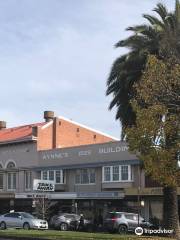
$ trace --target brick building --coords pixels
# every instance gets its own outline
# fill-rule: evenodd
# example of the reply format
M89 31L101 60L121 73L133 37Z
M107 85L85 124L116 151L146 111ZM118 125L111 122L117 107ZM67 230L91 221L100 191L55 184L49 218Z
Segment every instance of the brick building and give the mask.
M139 206L138 199L143 200L145 205L141 210L143 215L147 218L153 217L162 218L162 188L145 176L144 171L140 169L140 162L135 155L129 153L127 144L113 137L75 122L62 117L54 117L54 113L47 110L44 114L45 121L40 123L31 124L12 128L6 128L6 122L0 121L0 214L11 209L20 210L33 211L33 200L37 193L33 189L33 179L52 180L55 182L55 191L47 196L56 206L58 210L65 211L75 211L75 206L81 211L92 216L97 210L104 214L109 210L117 209L127 211L137 211Z

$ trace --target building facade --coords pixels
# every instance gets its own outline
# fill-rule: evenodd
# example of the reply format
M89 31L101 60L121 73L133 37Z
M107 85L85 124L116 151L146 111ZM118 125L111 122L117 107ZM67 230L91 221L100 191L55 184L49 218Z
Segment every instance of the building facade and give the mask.
M38 192L33 190L33 180L36 179L55 181L55 191L46 193L46 197L51 201L54 211L76 212L83 213L90 218L98 214L104 215L109 211L116 210L137 212L140 207L139 202L143 200L144 204L141 208L141 213L147 220L151 217L162 218L162 189L156 186L146 177L139 161L135 155L129 153L127 144L112 137L62 117L54 118L52 112L45 112L45 122L41 123L28 125L10 129L4 128L5 124L0 122L0 163L0 213L6 212L12 209L20 211L28 211L33 212L34 200L44 195L44 192Z

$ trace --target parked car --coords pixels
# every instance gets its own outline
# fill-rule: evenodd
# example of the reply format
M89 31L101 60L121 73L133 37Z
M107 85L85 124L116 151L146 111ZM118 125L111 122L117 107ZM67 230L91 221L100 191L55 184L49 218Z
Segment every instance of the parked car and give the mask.
M73 230L77 230L79 229L80 219L80 215L71 213L61 213L57 215L55 215L51 218L49 223L50 227L56 229L60 229L62 231ZM87 231L91 228L92 230L92 224L90 220L84 219L84 223L83 230L87 230Z
M134 231L138 225L138 214L133 213L121 212L109 212L105 218L104 221L104 228L110 232L118 232L121 234L126 233L129 231ZM139 217L139 225L143 228L149 228L153 225L151 223L147 222L140 216Z
M0 229L13 228L22 228L27 230L32 229L48 229L48 225L47 221L40 219L35 218L34 216L28 213L24 212L13 212L11 213L7 213L3 215L0 216Z

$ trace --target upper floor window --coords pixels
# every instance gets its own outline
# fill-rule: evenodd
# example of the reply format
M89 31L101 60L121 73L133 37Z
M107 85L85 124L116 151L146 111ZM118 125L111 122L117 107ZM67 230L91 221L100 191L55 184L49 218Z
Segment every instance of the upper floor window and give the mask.
M76 170L75 177L75 183L78 184L94 184L95 182L95 169L91 168L87 168L89 169L84 169Z
M131 165L116 165L114 166L104 166L103 169L103 182L115 182L128 181L132 181Z
M25 171L25 188L26 190L30 190L31 188L32 179L32 175L30 171Z
M9 190L15 190L16 188L16 173L15 172L11 172L7 174L8 189Z
M16 172L8 172L7 177L7 184L8 190L15 190L16 188ZM16 166L14 162L12 161L11 161L7 164L6 168L9 169L14 169Z
M0 188L2 191L3 187L4 183L3 185L4 180L3 182L4 178L4 174L2 173L0 173Z
M63 170L43 170L45 171L41 171L41 179L44 180L49 180L53 181L57 184L62 184L64 183L64 179Z
M0 191L1 189L2 191L3 187L4 183L3 185L4 180L4 176L3 172L0 172ZM2 168L3 170L3 166L0 162L0 171L1 171Z

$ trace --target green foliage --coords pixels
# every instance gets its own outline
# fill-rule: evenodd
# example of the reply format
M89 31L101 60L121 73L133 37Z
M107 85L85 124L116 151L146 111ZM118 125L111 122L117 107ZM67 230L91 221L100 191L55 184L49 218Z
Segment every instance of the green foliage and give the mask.
M109 77L107 81L107 95L112 95L112 100L109 107L111 110L114 106L117 108L116 119L120 120L124 130L128 127L133 125L135 121L135 114L131 105L131 101L135 96L136 92L135 92L133 87L134 83L139 82L146 65L147 59L148 54L152 54L162 58L168 58L173 55L180 58L180 46L179 42L180 32L180 4L178 0L177 0L175 5L175 9L173 13L168 11L165 6L159 3L154 10L157 15L157 17L145 14L147 15L142 16L148 21L148 24L133 26L126 29L132 32L132 35L125 39L118 42L115 46L117 48L124 47L129 49L128 53L123 55L116 60L113 64Z
M133 109L136 114L136 120L134 125L126 130L127 138L131 151L135 152L143 161L146 173L165 186L177 186L180 181L180 172L177 166L177 154L180 148L180 90L180 64L176 63L175 65L171 58L166 62L159 60L154 56L149 56L148 58L147 65L140 82L134 85L137 94L135 99L131 101Z

